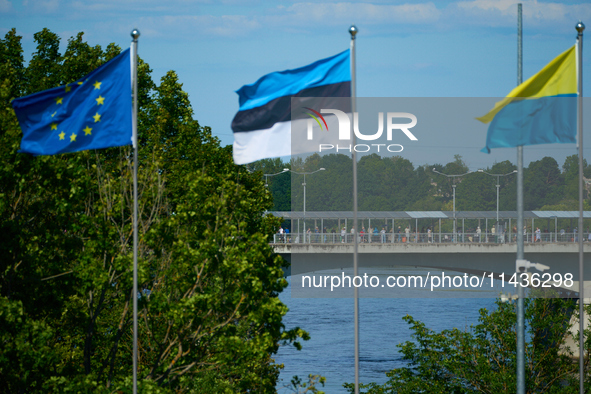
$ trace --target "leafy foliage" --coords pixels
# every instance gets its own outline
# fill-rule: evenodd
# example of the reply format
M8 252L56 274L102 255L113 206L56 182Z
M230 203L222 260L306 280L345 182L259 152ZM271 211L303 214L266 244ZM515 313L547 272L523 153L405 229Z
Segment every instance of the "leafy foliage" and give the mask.
M435 333L409 315L404 318L411 328L414 340L398 345L407 366L386 372L389 379L383 386L373 383L362 385L365 394L406 393L494 393L516 392L516 304L497 301L496 310L490 312L485 309L480 310L479 323L468 330L453 329ZM578 381L578 363L573 363L571 350L565 346L565 340L568 336L569 318L575 307L575 300L555 299L525 299L525 318L527 342L525 352L526 393L577 393L579 388ZM347 383L346 387L353 393L354 385Z
M382 157L376 154L362 156L358 164L358 210L371 211L391 211L436 210L451 211L453 207L453 185L456 184L456 211L495 211L497 202L497 177L480 173L474 169L468 174L469 169L459 155L455 155L454 160L444 165L439 164L415 166L407 159L398 156ZM306 211L350 211L352 204L352 164L350 156L343 154L330 154L321 156L316 153L305 158L299 157L288 163L284 163L277 159L254 162L250 167L265 173L276 173L288 168L301 172L311 172L323 168L327 169L306 178ZM524 170L525 210L544 210L551 206L572 206L578 199L578 157L574 154L566 159L561 171L555 159L548 157L532 162ZM278 211L303 210L303 176L292 173L269 178L270 190L276 202L273 209ZM481 170L491 174L499 174L499 211L516 210L516 166L507 160ZM584 177L591 177L591 166L584 162ZM433 168L442 173L450 175L467 174L459 177L448 177L433 172ZM586 191L585 196L587 204L591 194ZM286 198L291 193L291 206ZM291 184L285 180L291 175Z
M320 391L317 386L324 386L326 379L325 377L319 375L309 374L307 381L303 381L299 376L295 376L291 379L290 384L284 386L282 392L286 392L298 394L314 393L317 394L325 394L324 391Z
M308 335L298 328L286 330L281 321L287 309L276 297L287 284L283 276L283 261L273 253L267 242L280 220L262 215L273 203L259 176L233 164L230 148L222 148L210 129L195 122L189 100L173 70L167 73L158 85L151 80L149 65L139 61L139 147L138 160L139 294L132 294L132 209L132 149L125 147L55 156L33 157L18 153L21 132L9 102L13 98L76 80L119 53L117 46L91 47L83 41L82 32L69 40L64 54L59 54L59 36L46 29L34 35L38 47L27 67L24 62L19 38L13 28L0 43L0 237L0 334L3 345L0 354L0 392L128 392L132 382L132 300L139 298L139 376L141 393L189 392L274 392L280 367L272 358L281 343L297 345Z

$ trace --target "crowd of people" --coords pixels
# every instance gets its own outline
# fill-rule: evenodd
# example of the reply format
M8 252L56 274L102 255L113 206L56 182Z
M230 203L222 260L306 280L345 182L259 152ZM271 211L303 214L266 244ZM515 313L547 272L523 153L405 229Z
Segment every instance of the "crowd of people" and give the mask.
M358 235L358 243L438 243L453 242L472 243L496 243L517 242L517 227L513 226L510 233L506 231L505 226L493 226L484 234L479 226L465 230L461 226L453 233L442 233L436 232L430 227L423 227L419 230L408 225L404 229L400 226L388 229L385 225L379 231L377 227L361 228ZM300 239L300 234L296 234L294 239L288 227L280 226L278 230L275 242L286 243L353 243L356 229L352 226L349 230L343 226L338 232L336 227L326 228L308 227L305 233L301 234L304 239ZM577 227L571 231L568 227L557 232L550 232L547 228L543 230L537 227L533 231L525 225L523 229L524 242L531 243L554 242L578 242ZM591 241L591 233L588 228L584 235L584 241Z

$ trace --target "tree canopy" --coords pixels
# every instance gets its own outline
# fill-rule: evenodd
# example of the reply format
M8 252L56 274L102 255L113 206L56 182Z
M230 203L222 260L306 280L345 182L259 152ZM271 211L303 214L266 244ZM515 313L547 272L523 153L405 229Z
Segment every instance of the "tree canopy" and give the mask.
M413 340L397 345L407 366L394 369L386 373L389 379L385 384L370 383L361 385L364 394L454 393L458 394L479 393L516 393L516 304L497 301L496 308L493 312L481 308L478 323L463 330L458 328L435 332L410 316L404 318L412 330ZM544 299L525 299L525 324L528 340L525 347L525 377L526 393L579 393L578 363L572 361L573 351L566 346L566 340L569 336L569 319L576 306L576 299ZM590 348L589 333L586 329L586 349ZM352 393L355 387L351 382L344 385ZM585 382L585 390L589 389L591 383L588 376Z
M24 61L21 39L13 28L0 42L0 255L0 391L5 393L36 392L110 392L130 390L132 371L132 299L139 298L139 375L141 392L273 392L281 366L272 359L279 345L308 337L300 328L286 329L281 320L287 309L276 297L287 284L283 276L283 261L269 248L268 239L278 225L278 219L262 215L273 203L258 173L253 174L233 164L230 147L222 147L211 131L194 120L189 98L172 70L157 83L152 80L149 65L140 60L138 69L139 201L139 294L132 293L132 148L124 147L52 156L32 157L18 152L21 132L10 103L12 99L77 80L121 52L117 46L88 46L81 33L69 39L65 53L59 53L60 37L46 29L34 35L37 47L28 64Z
M476 168L470 171L459 155L455 155L454 160L444 165L435 163L416 166L407 159L399 156L389 157L373 154L360 157L358 165L358 210L379 211L452 210L453 185L456 184L456 211L495 211L496 205L497 173L499 182L499 211L516 210L516 176L512 172L518 168L509 161L499 162L478 172ZM311 155L305 158L299 158L285 163L278 159L257 161L251 167L265 173L279 172L284 168L290 168L300 172L311 172L323 168L327 169L306 178L306 203L308 211L347 211L352 209L352 164L350 156L343 154ZM547 206L570 206L578 200L578 155L568 156L561 169L554 158L548 157L530 163L524 170L524 202L526 210L540 210ZM274 197L273 211L303 210L303 176L292 173L268 178L269 188ZM584 160L584 177L591 176L591 167ZM456 177L449 177L436 173L433 169L447 175L463 175ZM285 197L291 193L291 206ZM585 199L589 200L589 193L585 190Z

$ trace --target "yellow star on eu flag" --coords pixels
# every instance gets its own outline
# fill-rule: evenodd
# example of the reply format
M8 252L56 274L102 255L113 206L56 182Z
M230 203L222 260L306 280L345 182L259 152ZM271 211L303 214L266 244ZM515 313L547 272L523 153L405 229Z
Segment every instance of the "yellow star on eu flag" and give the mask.
M99 95L100 96L96 99L95 100L97 101L97 105L102 105L104 104L104 100L105 98Z
M73 142L76 140L77 135L74 133L72 133L70 137L70 141Z
M95 89L99 89L99 91L102 83L98 81L97 81L93 84L94 88Z
M60 140L64 140L65 136L65 134L62 130L62 132L58 134Z
M55 97L56 104L62 104L63 102L63 98L61 97L57 97L56 99Z
M57 123L52 123L51 126L51 130L57 130Z
M85 133L85 135L91 135L92 128L91 128L88 126L86 126L83 130Z
M65 87L65 92L70 92L71 90L71 86L67 85Z
M98 112L93 116L93 118L95 122L96 124L96 122L100 122L101 117L100 113L99 115Z

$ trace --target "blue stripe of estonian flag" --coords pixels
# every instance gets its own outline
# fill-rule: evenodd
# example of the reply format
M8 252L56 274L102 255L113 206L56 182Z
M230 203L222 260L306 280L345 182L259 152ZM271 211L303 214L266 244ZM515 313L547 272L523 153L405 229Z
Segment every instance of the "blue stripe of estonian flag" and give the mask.
M288 96L293 96L305 89L351 81L349 49L334 56L317 61L311 64L297 69L271 73L262 77L256 82L249 85L245 85L235 92L239 95L239 110L241 111L250 109L264 105L277 98Z

